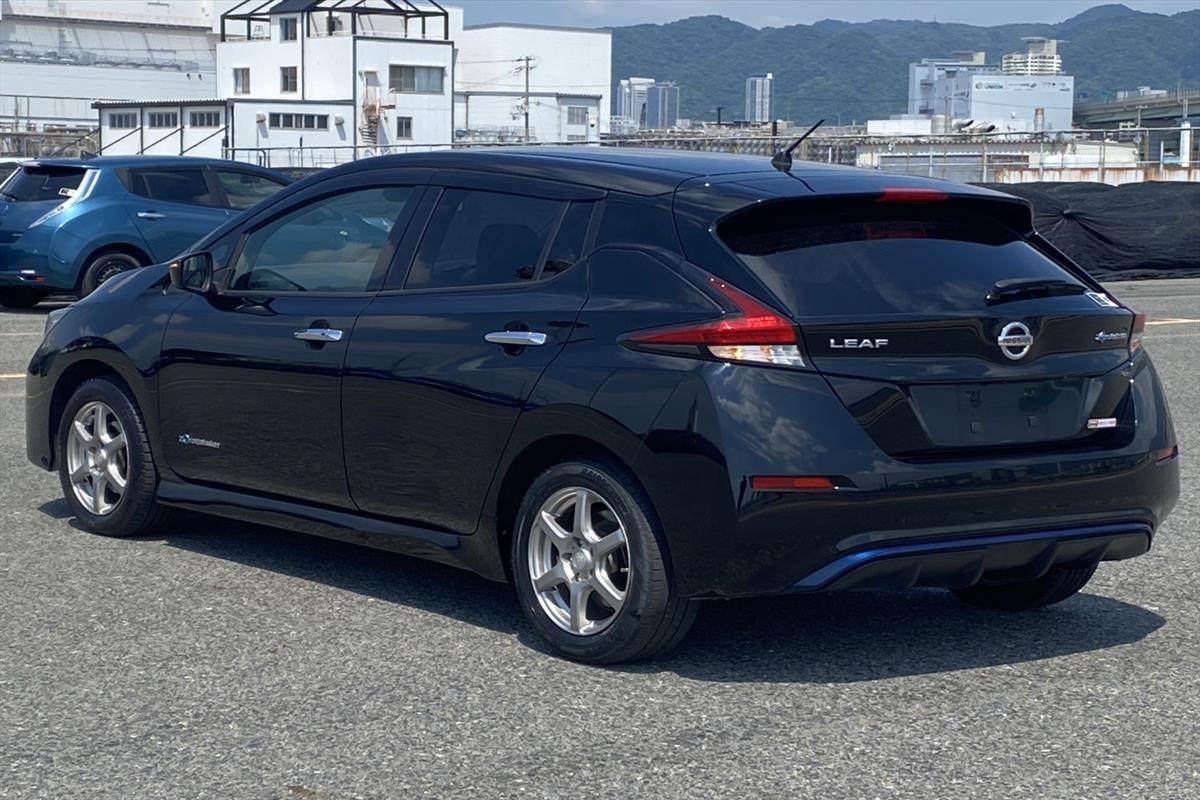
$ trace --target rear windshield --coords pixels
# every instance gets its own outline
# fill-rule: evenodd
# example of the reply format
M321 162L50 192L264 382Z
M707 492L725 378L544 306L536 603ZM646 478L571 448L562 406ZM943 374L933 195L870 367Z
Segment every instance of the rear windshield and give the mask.
M1073 276L1001 222L981 212L979 203L886 203L857 199L851 202L824 201L766 204L729 219L717 229L721 238L787 306L792 314L803 317L928 314L986 309L985 297L996 281L1013 278L1055 278L1073 282Z
M51 200L62 201L70 197L78 187L85 173L83 168L39 166L25 166L16 170L4 184L0 186L0 196L4 200L12 202L46 201Z

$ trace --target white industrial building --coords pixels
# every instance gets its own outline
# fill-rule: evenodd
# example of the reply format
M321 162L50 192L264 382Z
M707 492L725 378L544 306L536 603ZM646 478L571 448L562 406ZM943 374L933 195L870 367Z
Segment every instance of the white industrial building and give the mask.
M773 121L773 74L769 72L751 75L746 79L745 90L745 120L754 123L763 123Z
M32 132L94 128L96 116L90 105L96 100L136 97L142 99L215 97L214 4L192 0L150 0L116 5L90 0L0 0L0 131Z
M101 153L220 155L277 166L320 166L378 153L445 147L457 142L595 142L608 126L611 71L611 33L601 30L507 24L465 26L461 9L426 0L224 0L223 12L215 17L215 65L205 93L153 99L132 91L122 97L105 94L97 103Z
M909 64L908 101L907 114L917 116L928 116L945 111L936 109L934 86L949 71L967 70L977 73L998 73L1000 68L986 65L986 53L982 51L954 51L949 58L925 58L918 62Z

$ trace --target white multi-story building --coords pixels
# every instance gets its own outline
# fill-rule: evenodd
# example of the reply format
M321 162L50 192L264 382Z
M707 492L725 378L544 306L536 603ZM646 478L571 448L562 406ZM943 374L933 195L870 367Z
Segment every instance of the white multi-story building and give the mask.
M769 72L751 75L746 79L745 92L745 120L749 122L763 123L773 121L773 74Z
M937 81L948 73L962 70L978 73L995 73L1000 69L986 64L986 53L982 51L954 51L949 58L925 58L920 61L909 64L908 98L907 114L912 115L929 115L945 113L936 107L934 87Z
M193 0L128 0L119 5L91 0L0 0L0 131L32 132L70 128L88 129L95 126L94 100L117 98L172 99L216 96L213 3Z
M608 131L611 84L611 33L606 30L499 23L460 27L454 34L458 55L455 65L454 121L457 140L474 141L595 142L602 131ZM450 9L461 23L461 10Z
M1026 51L1005 54L1002 58L1001 71L1006 74L1015 75L1061 75L1063 68L1061 56L1057 52L1057 40L1040 37L1023 37L1022 41L1026 42Z
M679 86L673 82L656 82L647 89L646 110L646 123L644 127L656 130L663 130L677 127L679 116Z
M448 146L455 142L595 142L607 126L612 36L606 31L514 25L463 26L463 10L428 0L243 0L218 17L214 90L208 97L177 102L109 101L98 103L102 153L181 153L231 157L279 166L321 166L371 154Z

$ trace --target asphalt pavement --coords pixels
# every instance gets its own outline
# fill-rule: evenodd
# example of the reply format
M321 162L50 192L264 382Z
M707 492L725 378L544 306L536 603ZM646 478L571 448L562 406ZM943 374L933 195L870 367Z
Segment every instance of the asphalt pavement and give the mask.
M623 668L590 668L554 658L541 648L507 588L446 567L315 538L199 516L158 538L114 541L74 528L56 478L27 464L24 453L23 370L40 336L46 306L29 313L0 311L0 798L329 800L430 797L630 798L1200 798L1200 385L1200 280L1114 284L1113 291L1152 316L1147 342L1168 392L1182 448L1183 496L1148 556L1103 566L1082 594L1056 607L1020 616L970 609L936 590L726 602L705 605L690 636L674 654L656 663Z

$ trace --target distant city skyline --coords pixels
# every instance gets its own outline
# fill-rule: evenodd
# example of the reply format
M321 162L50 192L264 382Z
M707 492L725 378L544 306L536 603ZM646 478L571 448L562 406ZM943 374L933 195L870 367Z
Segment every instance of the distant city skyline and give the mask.
M463 7L467 25L497 22L512 22L587 27L621 26L645 23L664 23L695 16L719 15L756 27L779 27L798 24L811 24L824 19L863 22L879 19L910 19L989 26L1016 23L1057 23L1097 6L1112 4L1093 0L887 0L698 0L450 0L447 4ZM1200 7L1200 0L1126 0L1122 4L1134 10L1149 13L1172 14Z

